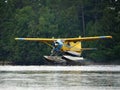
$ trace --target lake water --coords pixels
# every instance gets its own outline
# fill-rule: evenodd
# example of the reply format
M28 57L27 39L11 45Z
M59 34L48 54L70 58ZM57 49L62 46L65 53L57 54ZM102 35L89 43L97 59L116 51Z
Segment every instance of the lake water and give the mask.
M88 66L0 66L0 90L120 90L120 66L118 65L92 65Z

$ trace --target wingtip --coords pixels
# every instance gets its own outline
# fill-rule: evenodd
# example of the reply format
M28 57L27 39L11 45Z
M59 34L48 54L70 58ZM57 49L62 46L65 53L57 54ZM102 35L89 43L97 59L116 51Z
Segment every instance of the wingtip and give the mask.
M24 38L15 38L15 40L24 40Z
M18 38L15 38L15 40L18 40Z
M112 39L112 36L109 37Z
M112 36L106 36L106 38L108 38L112 39Z
M101 39L108 38L112 39L112 36L100 36Z

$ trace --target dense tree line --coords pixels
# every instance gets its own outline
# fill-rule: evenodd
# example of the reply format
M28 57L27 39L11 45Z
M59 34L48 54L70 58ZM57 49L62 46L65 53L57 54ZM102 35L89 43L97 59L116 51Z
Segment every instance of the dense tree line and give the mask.
M16 64L44 64L43 55L49 55L50 49L50 48L43 44L38 42L15 41L14 38L17 37L49 37L49 38L53 37L53 36L58 38L61 37L69 37L88 36L109 35L110 35L114 36L112 40L100 40L92 42L83 42L83 47L95 47L99 49L96 51L84 51L83 54L84 57L91 59L97 62L116 62L116 61L120 62L119 60L120 52L120 19L120 1L118 0L1 0L0 3L0 61L10 61Z

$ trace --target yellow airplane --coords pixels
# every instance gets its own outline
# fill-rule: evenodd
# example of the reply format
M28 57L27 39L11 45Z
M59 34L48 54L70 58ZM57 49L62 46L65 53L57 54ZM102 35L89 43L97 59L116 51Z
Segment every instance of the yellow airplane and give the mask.
M22 40L31 41L35 41L42 42L48 45L53 48L51 52L52 54L50 55L58 55L56 53L66 52L67 51L71 51L71 52L76 54L77 53L81 54L83 50L91 50L95 48L82 48L81 42L84 41L89 41L103 39L110 39L113 37L111 36L96 36L94 37L85 37L71 38L15 38L15 40Z

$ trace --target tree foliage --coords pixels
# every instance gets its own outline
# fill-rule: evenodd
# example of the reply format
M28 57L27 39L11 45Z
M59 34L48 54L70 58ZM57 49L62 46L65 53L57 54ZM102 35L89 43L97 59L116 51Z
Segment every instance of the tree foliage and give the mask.
M36 42L15 41L14 38L17 37L49 37L49 38L53 37L53 36L57 38L62 37L76 37L85 35L86 36L110 35L112 35L114 39L105 41L101 40L93 42L83 42L83 47L95 47L99 49L96 51L85 51L83 54L84 57L92 59L96 61L109 62L118 61L119 63L120 49L120 1L118 0L1 0L0 3L0 61L11 61L15 63L16 64L27 64L25 65L34 64L44 64L43 55L45 55L49 54L50 50L51 49L43 44Z

